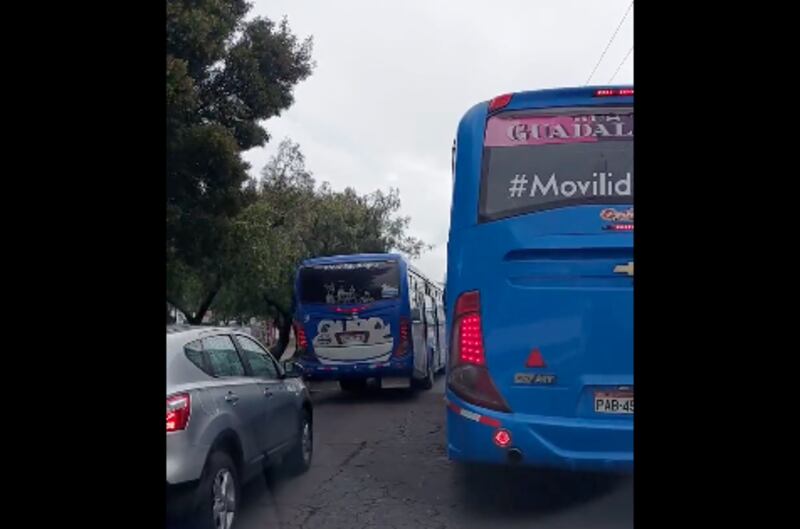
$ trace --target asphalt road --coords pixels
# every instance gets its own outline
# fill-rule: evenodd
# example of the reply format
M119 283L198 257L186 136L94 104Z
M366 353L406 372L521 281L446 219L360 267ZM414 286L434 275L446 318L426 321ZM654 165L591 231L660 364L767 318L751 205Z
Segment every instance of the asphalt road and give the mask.
M308 473L298 476L288 476L278 471L268 480L261 478L244 488L240 516L235 529L317 529L384 529L559 528L579 529L624 528L633 526L633 479L598 475L573 475L524 469L490 468L468 473L446 459L444 423L443 378L439 378L432 391L415 393L399 390L386 390L353 396L341 393L336 386L323 387L314 392L315 408L314 460Z

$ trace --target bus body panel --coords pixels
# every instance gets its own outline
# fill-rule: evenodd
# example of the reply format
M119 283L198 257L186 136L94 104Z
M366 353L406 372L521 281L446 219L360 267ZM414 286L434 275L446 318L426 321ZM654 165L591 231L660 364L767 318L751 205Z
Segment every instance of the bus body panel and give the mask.
M630 392L632 412L633 372L633 257L632 206L613 202L565 206L480 222L479 208L488 104L480 103L468 111L459 124L454 155L454 180L447 268L447 334L452 340L453 316L458 295L478 290L486 366L493 382L512 412L504 413L473 405L456 395L448 385L447 437L449 457L454 460L507 464L509 454L491 441L496 428L475 418L491 417L511 434L512 446L522 452L522 464L593 470L630 470L633 460L633 413L601 413L594 408L605 401L595 397ZM632 107L632 97L593 98L593 87L518 93L501 112L567 108ZM622 215L630 210L630 231L609 231L608 210ZM525 364L535 349L541 353L545 366L532 368ZM630 263L631 274L619 273Z
M429 360L430 343L426 338L427 328L424 321L410 322L411 309L409 279L411 268L401 256L396 254L357 254L310 259L301 264L295 283L295 325L301 326L307 341L307 349L300 354L299 361L307 378L313 380L335 380L377 378L424 378ZM305 267L335 267L345 265L361 266L365 263L393 263L397 268L397 295L390 299L349 299L344 303L303 301L301 297L301 271ZM408 321L410 333L406 354L399 357L393 354L401 340L400 320ZM335 293L335 287L330 289L322 279L321 281L330 294Z

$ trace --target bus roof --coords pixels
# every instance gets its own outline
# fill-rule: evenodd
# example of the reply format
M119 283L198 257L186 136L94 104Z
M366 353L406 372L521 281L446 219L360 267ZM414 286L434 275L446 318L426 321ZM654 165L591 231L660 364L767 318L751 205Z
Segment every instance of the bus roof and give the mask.
M514 97L519 96L526 98L551 99L565 97L596 97L597 91L605 91L632 90L634 85L604 85L602 86L590 86L568 87L521 91L513 92ZM613 96L616 97L633 97L631 96ZM610 97L608 95L599 97Z
M334 264L342 263L363 262L394 260L401 260L405 262L409 270L410 270L427 281L437 290L441 290L443 286L429 278L418 269L412 265L408 263L402 255L395 253L365 253L361 254L351 254L311 258L302 261L300 266L308 266Z
M605 85L603 86L593 86L573 87L520 91L504 94L512 96L509 102L495 110L512 110L575 106L590 106L608 104L629 104L633 102L633 94L618 95L619 91L633 91L633 85ZM491 100L480 102L467 111L463 119L470 117L479 111L481 115L480 119L484 119Z
M366 253L362 254L354 254L330 256L312 258L302 261L301 266L318 265L343 263L352 262L363 262L389 260L404 260L403 255L392 253Z

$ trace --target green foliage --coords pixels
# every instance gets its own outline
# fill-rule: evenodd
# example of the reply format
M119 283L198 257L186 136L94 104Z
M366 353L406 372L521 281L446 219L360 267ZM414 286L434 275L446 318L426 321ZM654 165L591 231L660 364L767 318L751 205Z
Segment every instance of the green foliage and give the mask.
M313 68L311 37L300 42L291 32L285 19L278 24L263 18L243 20L251 5L241 0L167 0L166 100L167 161L166 166L167 194L166 236L167 272L167 298L193 312L201 313L236 270L229 257L237 251L234 238L234 220L256 197L256 189L248 184L248 166L241 158L241 151L264 144L268 139L267 131L258 123L277 115L293 103L293 86L309 76Z
M263 169L257 198L237 218L234 228L237 251L231 262L236 271L221 293L214 312L224 314L244 314L248 316L290 315L294 274L300 261L309 257L341 254L400 251L413 258L427 247L423 242L405 234L409 218L396 216L401 204L398 191L394 189L384 192L379 190L367 195L358 195L355 190L333 191L327 183L317 186L312 174L306 169L304 158L298 145L287 139L280 144L278 152Z
M328 184L317 185L297 144L284 139L275 157L263 169L259 182L248 178L249 166L241 159L241 152L264 144L270 136L260 123L279 114L293 103L293 87L313 72L312 39L299 40L290 30L286 19L277 24L265 18L244 19L251 6L243 0L166 0L167 47L166 54L167 209L166 218L167 300L197 323L210 307L218 318L278 317L285 335L291 306L293 277L296 265L310 256L398 250L415 257L426 248L422 242L405 234L410 219L396 215L401 205L397 189L360 196L352 188L334 192Z

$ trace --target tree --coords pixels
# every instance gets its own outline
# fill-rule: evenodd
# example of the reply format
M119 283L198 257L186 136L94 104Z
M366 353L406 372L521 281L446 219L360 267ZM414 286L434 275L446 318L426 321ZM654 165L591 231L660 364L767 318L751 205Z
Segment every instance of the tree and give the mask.
M282 353L288 341L291 326L294 276L298 265L302 260L314 256L374 252L401 251L412 257L418 256L426 247L423 242L405 234L409 218L396 216L401 204L398 190L392 189L387 193L380 191L361 196L350 187L341 192L333 191L327 183L317 186L312 173L305 168L305 161L299 146L289 140L283 140L277 153L263 169L255 201L244 209L234 223L233 238L237 252L231 255L230 266L236 272L221 293L214 310L220 313L274 318L280 337L275 352Z
M184 313L192 324L200 322L222 288L235 272L231 255L237 252L233 236L236 216L257 199L257 187L248 184L248 165L241 159L241 152L263 144L270 138L259 122L278 115L293 103L292 88L313 70L311 37L300 42L291 32L285 19L276 24L266 18L244 19L251 6L243 0L167 0L166 96L167 172L167 300Z

